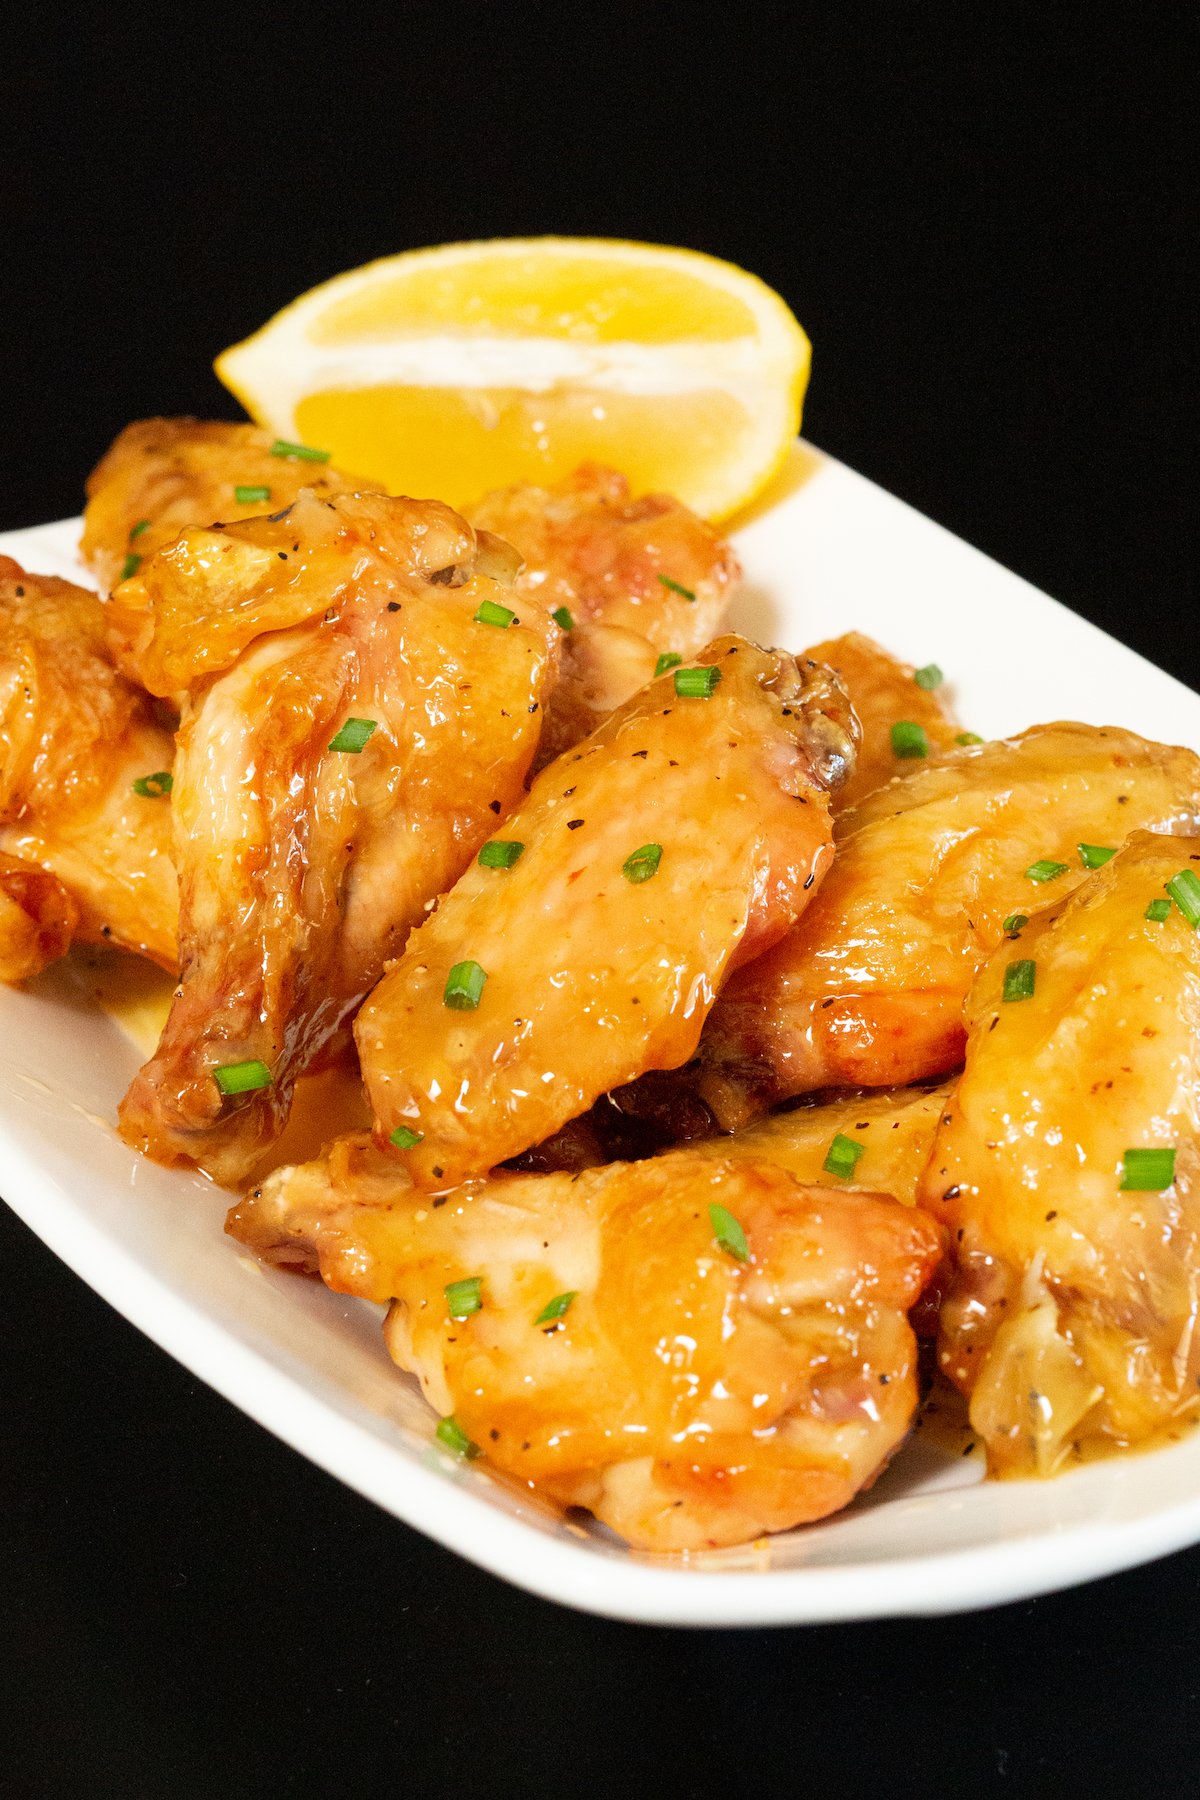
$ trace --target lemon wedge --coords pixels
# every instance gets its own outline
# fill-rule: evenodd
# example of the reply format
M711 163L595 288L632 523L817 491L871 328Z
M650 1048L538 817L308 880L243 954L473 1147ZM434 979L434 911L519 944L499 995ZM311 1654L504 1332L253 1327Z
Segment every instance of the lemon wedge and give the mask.
M284 439L326 449L338 464L373 477L390 491L469 505L490 489L519 481L554 482L588 459L617 466L638 491L670 491L707 518L722 519L752 499L779 466L797 432L810 361L809 341L783 299L759 279L725 261L684 249L601 239L548 237L453 244L388 256L309 290L216 360L216 372L254 419Z

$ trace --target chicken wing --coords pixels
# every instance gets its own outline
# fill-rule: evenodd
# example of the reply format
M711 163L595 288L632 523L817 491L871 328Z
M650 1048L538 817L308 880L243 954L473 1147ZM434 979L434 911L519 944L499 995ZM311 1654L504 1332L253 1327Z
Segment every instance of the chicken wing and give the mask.
M991 1471L1007 1475L1052 1474L1076 1448L1136 1443L1200 1407L1200 972L1196 908L1200 898L1200 840L1139 834L1066 902L1038 914L981 971L969 996L967 1064L942 1126L922 1191L951 1229L955 1268L942 1316L940 1364L970 1398L971 1423L986 1443ZM1187 917L1164 889L1179 876Z
M79 909L55 875L35 865L0 852L0 980L11 983L27 979L64 954L75 937L79 923Z
M800 913L832 858L829 795L853 756L849 709L829 672L729 636L709 645L700 667L659 678L611 717L589 740L544 771L502 834L443 901L369 999L355 1025L360 1057L381 1140L392 1138L420 1186L448 1188L540 1142L609 1089L649 1068L673 1068L690 1057L717 989L729 970L777 940Z
M558 1502L584 1506L633 1545L653 1551L691 1550L743 1541L828 1515L872 1482L904 1438L917 1405L915 1339L906 1316L937 1262L940 1236L929 1217L884 1198L806 1188L771 1164L702 1159L685 1150L648 1162L553 1176L499 1175L432 1208L395 1164L362 1139L339 1141L321 1162L279 1171L230 1213L227 1230L272 1262L319 1270L332 1288L392 1302L385 1333L395 1362L416 1375L444 1424L441 1436Z
M137 665L159 685L195 684L181 724L173 801L181 888L181 985L156 1054L136 1078L120 1110L123 1135L159 1161L194 1160L221 1181L244 1179L286 1120L295 1078L340 1029L416 923L518 800L537 741L541 695L551 676L559 630L535 602L521 602L519 616L501 602L512 595L482 569L498 560L447 507L368 495L325 500L306 492L283 520L256 520L220 532L186 532L121 590L117 604Z
M375 483L342 473L310 454L288 454L304 447L284 446L276 454L273 434L250 424L203 421L191 418L156 418L133 422L121 432L89 477L80 554L106 592L143 560L174 540L187 527L234 521L276 511L291 504L304 487L329 495L351 490L378 491Z
M534 595L551 610L565 609L570 619L559 676L549 707L538 764L544 765L591 733L613 711L653 677L660 654L691 658L717 634L740 571L732 549L713 528L670 495L631 497L627 480L615 471L587 463L555 487L518 486L490 493L469 513L473 522L512 543L525 559L517 591Z
M863 730L855 771L837 798L837 810L847 809L896 776L915 772L929 752L952 748L961 730L945 701L940 679L934 687L918 685L915 668L898 660L869 637L853 632L815 645L804 654L833 668L846 688ZM894 726L916 727L903 737L893 737Z
M1067 893L1088 875L1084 855L1120 844L1131 830L1189 831L1200 827L1200 760L1189 751L1150 743L1124 730L1067 723L1038 727L1014 739L956 751L873 794L839 820L837 860L818 898L785 940L731 980L715 1006L700 1047L699 1091L723 1127L736 1127L785 1097L826 1087L898 1085L944 1075L961 1061L965 1044L961 1006L977 969L1004 937L1006 919Z
M0 557L0 852L51 873L70 900L69 909L44 886L36 902L27 883L22 891L39 910L49 905L57 920L38 955L66 947L66 936L122 944L172 969L176 962L177 887L172 860L169 792L174 744L148 698L118 672L106 647L105 609L94 594L61 580L29 574L9 558Z

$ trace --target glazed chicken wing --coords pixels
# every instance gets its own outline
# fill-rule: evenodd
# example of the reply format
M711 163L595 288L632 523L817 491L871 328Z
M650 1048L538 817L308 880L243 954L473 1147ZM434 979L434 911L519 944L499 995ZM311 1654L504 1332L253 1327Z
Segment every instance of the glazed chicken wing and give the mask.
M230 423L183 418L155 418L132 423L122 431L88 478L81 554L106 592L144 559L171 542L186 528L234 521L278 511L292 503L304 487L329 495L351 490L376 491L375 483L338 472L318 458L273 453L274 435L248 423Z
M1055 723L1011 739L957 751L879 790L839 820L835 866L813 905L785 940L731 980L712 1012L700 1051L699 1090L721 1125L734 1128L785 1097L825 1087L897 1085L946 1074L961 1061L965 1043L961 1006L977 969L1004 937L1006 919L1066 894L1088 875L1081 846L1109 848L1141 826L1167 832L1200 827L1200 760L1192 752L1148 742L1125 730Z
M79 909L55 875L33 864L0 852L0 980L12 983L35 975L66 952L78 931Z
M122 944L172 969L176 962L177 886L172 862L169 790L174 745L148 697L118 672L106 647L104 607L94 594L61 580L28 574L9 558L0 558L0 852L54 876L59 889L32 886L10 869L8 901L41 922L25 973L65 948L71 937ZM20 934L20 927L10 911L9 926ZM14 968L21 958L13 942Z
M540 1142L609 1089L649 1068L673 1068L691 1056L714 995L729 970L777 940L801 911L832 858L829 795L854 753L844 698L828 672L730 636L708 646L700 667L658 679L610 718L585 744L541 773L523 805L411 941L358 1016L355 1034L380 1137L397 1143L415 1180L424 1187L450 1187Z
M540 697L551 676L557 629L535 602L521 603L519 616L502 603L513 596L483 569L512 565L445 506L366 495L328 501L306 492L283 520L255 520L220 532L187 532L120 590L116 611L136 666L163 689L193 682L180 733L173 799L181 890L181 984L156 1054L136 1078L120 1110L123 1135L160 1161L192 1160L225 1182L245 1177L286 1121L294 1079L340 1029L416 923L517 801L537 742Z
M862 634L853 632L815 645L804 654L833 668L844 685L861 724L862 736L855 770L838 797L837 810L846 810L897 775L910 774L921 767L925 754L952 748L961 730L946 704L940 682L936 687L922 687L916 680L917 671ZM893 738L893 727L912 728Z
M518 486L488 494L470 513L473 522L515 545L524 560L517 591L535 596L551 611L565 608L570 618L558 680L551 701L538 762L542 765L580 741L654 676L659 655L694 656L716 635L740 572L732 549L711 526L670 495L631 497L627 480L616 471L588 464L554 487Z
M700 1159L688 1152L566 1176L499 1175L432 1208L397 1166L364 1140L341 1140L321 1162L279 1171L231 1213L227 1229L270 1261L318 1269L332 1288L390 1302L387 1345L400 1367L417 1374L434 1409L496 1468L563 1504L583 1505L632 1544L653 1551L691 1550L743 1541L828 1515L875 1478L907 1433L916 1405L915 1340L906 1316L938 1260L940 1238L931 1220L888 1199L807 1188L770 1164Z
M923 1192L950 1228L955 1269L942 1317L941 1366L970 1397L971 1423L985 1442L993 1473L1051 1475L1077 1446L1133 1444L1200 1407L1200 962L1200 933L1164 890L1182 876L1184 904L1200 899L1200 840L1139 834L1066 902L1038 915L988 961L970 992L966 1067L938 1137Z

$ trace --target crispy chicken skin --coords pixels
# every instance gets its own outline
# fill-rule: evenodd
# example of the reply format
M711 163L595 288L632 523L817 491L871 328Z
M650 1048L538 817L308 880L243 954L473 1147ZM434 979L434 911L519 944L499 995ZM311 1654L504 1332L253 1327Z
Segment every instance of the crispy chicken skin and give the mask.
M863 634L853 632L811 646L806 655L833 668L845 687L861 724L862 738L855 770L837 798L837 808L844 811L896 776L910 774L923 765L919 757L898 757L893 748L891 733L893 725L907 721L923 728L930 748L936 751L952 748L960 728L945 702L943 688L924 689L916 684L914 667L899 660Z
M962 1005L976 971L1004 937L1004 919L1066 895L1086 877L1078 844L1120 845L1131 830L1188 831L1200 827L1200 760L1192 752L1151 743L1121 729L1059 723L1035 728L1014 739L956 751L881 789L838 820L835 865L816 900L785 940L731 980L713 1010L700 1048L699 1091L722 1126L732 1129L787 1096L831 1086L890 1086L941 1076L960 1064L965 1046ZM1054 882L1039 885L1025 873L1039 859L1066 865Z
M1051 1475L1078 1445L1134 1444L1200 1406L1200 1154L1200 935L1174 907L1165 921L1146 918L1146 907L1182 869L1200 873L1200 840L1139 834L1069 899L1039 914L983 967L969 997L967 1065L938 1136L923 1195L949 1227L956 1269L942 1315L940 1362L970 1399L971 1423L986 1442L991 1472L1007 1475ZM1127 1152L1156 1146L1175 1150L1174 1180L1138 1189ZM1033 994L1005 1002L1005 974L1017 960L1035 964Z
M123 1135L159 1161L194 1160L218 1180L236 1183L250 1172L287 1119L294 1079L333 1038L420 918L517 802L537 742L540 699L551 675L558 630L534 601L505 629L474 619L478 609L513 597L481 569L502 563L448 507L369 495L326 500L305 492L284 521L261 520L181 537L126 586L149 598L130 637L138 664L164 685L193 680L181 726L173 798L181 889L181 985L155 1056L137 1076L120 1110ZM265 1063L271 1086L223 1097L213 1073L225 1064ZM376 727L357 751L331 748L348 719Z
M737 1543L825 1516L845 1505L881 1471L909 1429L917 1400L915 1338L906 1317L938 1260L940 1235L929 1217L884 1198L807 1188L771 1164L701 1159L689 1152L570 1175L498 1175L432 1208L397 1165L363 1139L337 1142L320 1162L279 1171L230 1213L227 1230L271 1262L318 1270L334 1289L392 1302L385 1333L393 1359L417 1376L437 1413L451 1416L494 1467L561 1503L584 1506L633 1545L652 1551L683 1551ZM727 1208L745 1232L749 1259L741 1262L717 1243L709 1207ZM450 1318L447 1285L481 1276L480 1307L467 1318ZM567 1293L573 1297L560 1318L539 1320L547 1303Z
M128 557L148 557L174 540L186 527L230 522L276 511L290 504L304 487L329 495L349 490L376 491L376 485L310 459L271 455L274 435L253 425L184 418L152 418L132 423L121 432L88 478L81 555L105 592L117 585ZM268 489L267 497L238 501L236 489Z
M909 1206L917 1204L918 1190L931 1156L936 1133L955 1085L951 1081L932 1088L909 1088L835 1097L813 1106L802 1106L759 1121L738 1132L695 1141L688 1146L700 1157L769 1162L808 1184L827 1184L840 1190L884 1193ZM823 1167L835 1137L840 1135L863 1147L850 1176L834 1177Z
M660 653L692 657L717 634L740 572L733 550L714 528L670 495L632 497L624 475L587 463L552 489L523 485L490 493L469 513L473 522L514 544L525 561L517 591L536 596L550 611L565 607L574 622L566 636L558 681L549 708L538 765L549 762L589 734L652 677Z
M451 1187L540 1142L608 1090L648 1069L673 1068L690 1058L716 991L730 970L775 942L803 909L833 857L828 797L854 754L844 696L827 671L727 636L707 647L698 665L720 673L710 698L680 697L669 674L646 687L581 746L546 769L498 838L524 846L512 867L470 867L371 996L355 1023L359 1052L381 1142L400 1127L423 1136L403 1154L415 1181L426 1188ZM473 1009L443 998L452 970L467 963L486 976ZM662 856L653 868L626 865L642 849Z
M106 647L104 607L94 594L61 580L29 574L9 558L0 557L0 852L51 873L69 898L69 909L44 886L38 899L27 883L22 891L47 926L47 906L57 918L37 953L47 958L65 948L70 936L121 944L173 969L176 962L177 886L171 858L170 802L163 794L138 794L134 782L172 769L174 742L146 695L119 674Z
M78 931L79 909L55 875L35 865L0 852L0 981L17 982L36 974L66 952Z

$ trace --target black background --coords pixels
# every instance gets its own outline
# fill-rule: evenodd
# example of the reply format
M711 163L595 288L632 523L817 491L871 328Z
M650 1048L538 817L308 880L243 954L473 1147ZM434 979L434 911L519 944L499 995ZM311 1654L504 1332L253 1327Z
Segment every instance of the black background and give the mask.
M154 411L234 415L210 359L310 283L388 251L461 237L573 231L691 244L750 266L783 292L816 342L806 431L817 442L1198 685L1196 611L1195 306L1184 274L1198 197L1187 177L1200 65L1191 8L1150 5L1113 31L1086 7L726 8L360 7L304 19L293 9L152 13L119 33L112 13L45 6L5 14L0 102L0 529L76 512L84 473L123 422ZM577 1617L511 1590L404 1529L276 1443L140 1338L0 1210L0 1792L6 1796L359 1795L381 1782L398 1792L743 1794L783 1782L799 1793L1192 1795L1200 1746L1200 1550L1068 1594L956 1620L692 1635Z

